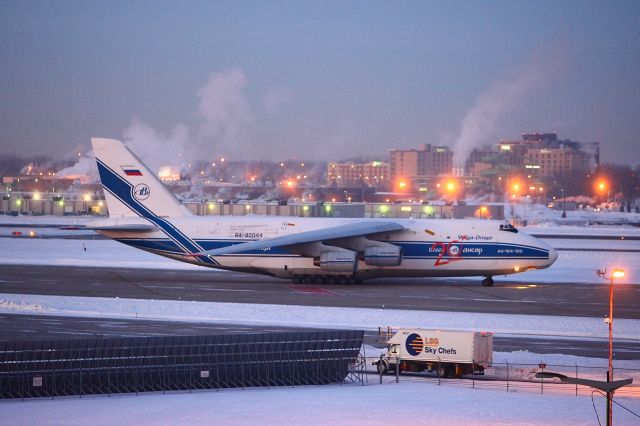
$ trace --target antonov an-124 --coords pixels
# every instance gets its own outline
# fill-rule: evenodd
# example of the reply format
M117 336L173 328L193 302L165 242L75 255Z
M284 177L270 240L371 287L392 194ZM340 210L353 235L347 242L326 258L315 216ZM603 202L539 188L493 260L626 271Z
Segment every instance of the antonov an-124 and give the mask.
M557 252L546 244L506 223L488 220L311 218L260 216L197 216L190 213L145 165L120 141L93 137L92 143L110 217L88 223L86 227L124 244L173 259L213 268L269 275L292 280L296 283L352 283L379 277L442 277L475 276L484 277L482 284L491 287L494 276L550 267L557 258Z

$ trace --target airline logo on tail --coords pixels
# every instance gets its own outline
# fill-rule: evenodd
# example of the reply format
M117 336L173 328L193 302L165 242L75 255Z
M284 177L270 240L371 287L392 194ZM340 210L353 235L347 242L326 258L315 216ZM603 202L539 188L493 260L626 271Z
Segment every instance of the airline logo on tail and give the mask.
M133 192L134 192L134 197L138 200L142 201L148 198L150 194L150 190L148 186L146 184L142 183L137 185L136 185Z

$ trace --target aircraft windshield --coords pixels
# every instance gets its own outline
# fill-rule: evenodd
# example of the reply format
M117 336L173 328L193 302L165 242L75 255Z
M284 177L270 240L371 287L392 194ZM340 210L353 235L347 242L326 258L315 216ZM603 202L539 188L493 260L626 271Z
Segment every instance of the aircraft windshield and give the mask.
M513 225L509 224L501 224L499 229L501 230L499 231L505 231L509 232L518 233L518 231Z

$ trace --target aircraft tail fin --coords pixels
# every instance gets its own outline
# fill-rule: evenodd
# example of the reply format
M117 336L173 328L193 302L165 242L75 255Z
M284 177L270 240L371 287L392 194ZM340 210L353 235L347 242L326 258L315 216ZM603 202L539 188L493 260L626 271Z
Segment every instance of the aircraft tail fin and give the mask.
M192 215L145 165L120 141L112 139L92 138L92 144L110 216L157 218L158 217L179 217Z

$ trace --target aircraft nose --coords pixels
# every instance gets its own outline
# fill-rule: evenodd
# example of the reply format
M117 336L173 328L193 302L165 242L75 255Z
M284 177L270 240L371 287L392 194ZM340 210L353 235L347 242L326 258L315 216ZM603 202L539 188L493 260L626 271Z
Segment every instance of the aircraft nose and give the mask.
M549 259L550 265L554 263L557 259L558 255L557 250L553 248L550 248L549 251Z

